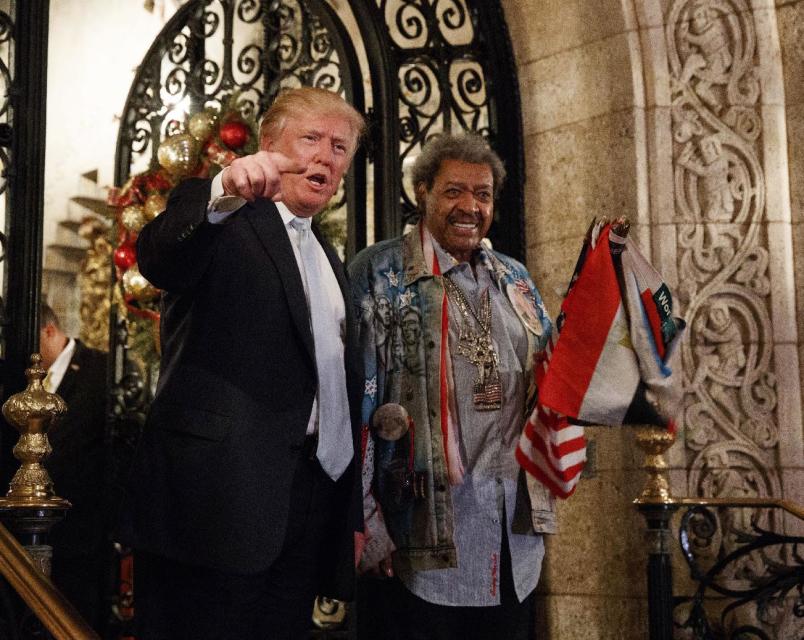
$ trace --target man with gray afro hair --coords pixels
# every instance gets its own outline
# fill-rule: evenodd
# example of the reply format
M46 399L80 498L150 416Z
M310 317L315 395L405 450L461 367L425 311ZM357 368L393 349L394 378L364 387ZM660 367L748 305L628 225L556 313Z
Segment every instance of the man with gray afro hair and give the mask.
M457 136L442 134L432 138L426 143L413 165L411 175L414 186L424 184L428 189L432 188L433 182L443 160L447 159L461 161L473 164L483 164L488 165L492 172L495 199L498 197L507 174L504 164L497 154L489 146L486 140L478 134L472 133L465 133Z
M552 327L538 292L524 265L482 244L494 217L494 202L506 174L501 159L478 134L431 137L412 166L412 180L421 217L412 231L399 238L380 242L362 251L350 265L353 305L359 314L358 339L365 372L362 421L368 428L363 457L364 533L358 571L388 577L385 589L377 586L367 595L384 614L390 628L374 630L370 637L401 637L413 640L456 640L470 637L521 640L531 637L532 603L544 553L543 534L554 531L553 501L543 487L523 481L514 453L533 394L533 356L544 349Z

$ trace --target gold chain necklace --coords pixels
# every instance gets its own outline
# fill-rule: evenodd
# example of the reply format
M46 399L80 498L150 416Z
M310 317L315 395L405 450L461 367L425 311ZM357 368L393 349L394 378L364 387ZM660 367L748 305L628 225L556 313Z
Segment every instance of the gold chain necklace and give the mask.
M448 296L458 308L462 317L457 348L457 353L467 359L477 370L473 386L473 403L476 410L481 411L497 410L501 408L502 391L499 373L499 360L491 338L491 325L492 315L489 289L487 288L478 312L471 306L463 292L449 277L445 275L443 282ZM480 329L473 328L472 318Z

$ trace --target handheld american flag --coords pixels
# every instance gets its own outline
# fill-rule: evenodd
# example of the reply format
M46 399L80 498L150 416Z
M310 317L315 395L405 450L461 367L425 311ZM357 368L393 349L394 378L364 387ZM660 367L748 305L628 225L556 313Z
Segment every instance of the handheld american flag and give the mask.
M672 297L660 274L650 265L630 238L614 232L612 224L594 222L583 247L557 322L558 335L536 363L537 403L524 428L516 454L520 464L560 498L566 498L574 492L586 459L586 448L582 424L654 424L674 429L672 417L681 395L673 374L676 347L683 332L684 321L672 316Z

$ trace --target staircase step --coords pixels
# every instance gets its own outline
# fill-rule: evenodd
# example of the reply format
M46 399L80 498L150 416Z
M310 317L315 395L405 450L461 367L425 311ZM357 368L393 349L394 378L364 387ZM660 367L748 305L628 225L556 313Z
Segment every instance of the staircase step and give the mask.
M67 279L74 280L77 274L75 271L67 270L62 268L45 266L42 271L43 275L43 281L48 278Z
M63 228L73 233L77 234L82 222L77 220L62 220L58 222L58 226Z
M66 259L80 263L86 254L86 248L78 246L59 244L49 244L47 248L50 251L65 257Z
M107 203L105 199L82 196L74 196L69 200L107 219L114 219L116 213L116 209Z
M76 253L71 254L49 248L45 252L42 269L62 273L69 273L74 274L80 271L82 258Z
M57 246L67 246L79 248L83 250L88 249L90 245L87 239L80 236L77 232L73 231L70 225L66 225L58 224L56 228L56 233L52 243Z

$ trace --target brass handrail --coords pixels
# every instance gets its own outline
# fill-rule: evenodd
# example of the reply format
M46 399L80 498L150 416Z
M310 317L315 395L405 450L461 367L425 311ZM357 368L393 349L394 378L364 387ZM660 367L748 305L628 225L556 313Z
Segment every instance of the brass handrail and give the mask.
M734 497L728 498L706 497L674 497L671 492L668 476L669 466L664 458L665 453L675 441L675 433L656 426L645 425L635 428L636 444L646 453L643 469L649 474L641 495L633 501L637 506L663 505L728 507L741 508L779 508L804 521L804 506L788 500L769 497Z
M53 584L34 564L29 554L4 525L0 524L0 572L56 640L99 640L99 636L81 617L77 611Z
M673 498L671 502L673 504L692 506L706 506L723 507L746 508L779 508L804 521L804 506L798 504L791 501L776 498L750 497L717 498L691 497L683 497L681 498Z

